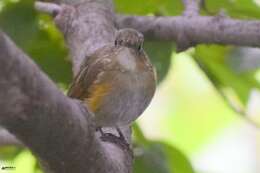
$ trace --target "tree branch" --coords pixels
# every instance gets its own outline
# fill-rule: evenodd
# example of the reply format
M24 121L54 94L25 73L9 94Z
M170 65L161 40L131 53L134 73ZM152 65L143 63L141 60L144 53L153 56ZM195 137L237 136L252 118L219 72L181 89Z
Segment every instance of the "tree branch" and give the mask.
M35 9L41 12L47 13L53 15L51 16L56 16L61 10L61 6L53 3L39 2L35 2Z
M260 21L254 20L249 21L247 20L242 20L232 19L222 15L214 16L199 16L200 0L183 0L185 7L184 16L168 17L140 16L126 16L118 15L116 19L117 24L120 28L124 28L128 27L136 29L143 33L148 40L169 41L176 41L178 47L178 51L183 51L189 48L198 44L228 44L240 46L260 47L260 33L257 31L260 25ZM54 7L51 11L55 11ZM107 39L111 41L111 38Z
M49 13L50 15L57 14L55 21L60 30L62 31L68 44L70 50L73 67L73 72L75 76L79 69L81 63L83 59L87 56L91 55L94 51L108 43L113 42L115 31L116 30L114 25L115 17L113 10L113 4L111 0L106 1L98 0L100 1L83 0L79 3L77 3L81 0L72 1L60 0L59 2L73 5L58 5L53 3L37 2L35 3L35 7L37 11Z
M130 169L131 157L114 144L106 142L102 142L95 134L95 128L93 124L92 115L78 101L72 100L62 94L56 87L22 51L16 48L9 38L0 31L0 99L0 106L1 110L0 119L0 124L22 141L39 158L46 169L50 172L58 173L85 172L95 173L112 172L128 172Z
M116 29L115 28L114 23L115 18L114 15L112 2L110 0L106 1L101 0L97 1L85 0L87 1L78 5L70 6L67 5L63 6L61 12L56 16L55 21L57 25L64 35L69 47L73 64L73 71L75 76L79 69L81 63L83 59L87 56L91 55L94 51L110 42L113 42Z
M198 44L227 44L243 46L260 47L260 34L259 30L260 26L260 21L254 20L249 21L245 20L240 20L232 19L221 16L215 16L211 17L205 16L198 16L190 18L182 16L174 17L165 17L143 16L117 16L117 23L119 28L123 28L128 27L134 28L144 33L146 39L154 40L169 41L176 41L178 47L178 51L183 51L189 48Z

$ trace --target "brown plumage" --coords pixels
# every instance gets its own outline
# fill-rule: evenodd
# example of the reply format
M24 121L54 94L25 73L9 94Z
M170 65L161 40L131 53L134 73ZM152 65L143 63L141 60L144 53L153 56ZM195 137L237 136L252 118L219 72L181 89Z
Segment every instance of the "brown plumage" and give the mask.
M136 119L146 108L149 104L154 94L156 86L155 71L143 49L142 50L143 38L142 34L132 29L124 29L119 31L116 36L115 43L107 45L99 49L92 55L86 58L81 67L80 71L73 81L68 93L68 96L82 100L91 110L95 115L96 123L98 127L116 127L128 125Z

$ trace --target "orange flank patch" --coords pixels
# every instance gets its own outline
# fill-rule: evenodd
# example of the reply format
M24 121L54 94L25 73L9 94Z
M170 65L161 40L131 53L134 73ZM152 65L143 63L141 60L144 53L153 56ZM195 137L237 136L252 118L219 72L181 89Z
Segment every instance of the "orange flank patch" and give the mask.
M96 111L100 106L103 100L103 97L106 96L110 89L111 88L109 84L101 84L97 85L93 85L90 89L89 93L90 93L89 97L85 100L87 103L87 104L92 111L92 112L96 112Z

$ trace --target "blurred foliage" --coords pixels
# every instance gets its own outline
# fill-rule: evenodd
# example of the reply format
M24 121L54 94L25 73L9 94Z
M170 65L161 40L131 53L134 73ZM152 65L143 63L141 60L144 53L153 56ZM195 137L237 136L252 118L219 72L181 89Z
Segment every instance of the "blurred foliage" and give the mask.
M234 1L230 0L217 0L219 1L213 0L206 0L206 3L205 3L208 10L209 11L216 14L221 10L223 10L229 15L238 18L258 18L260 17L259 4L260 6L259 1L257 3L257 0L238 0Z
M149 135L144 136L143 130L135 124L134 131L134 146L135 156L134 173L193 173L195 172L189 160L193 153L197 152L209 141L212 136L225 127L229 123L235 119L229 108L223 104L223 98L219 97L219 92L229 97L233 102L237 102L242 109L246 108L251 90L260 87L259 81L255 77L258 70L256 66L252 69L246 71L240 70L235 70L229 63L231 59L238 64L244 63L239 58L235 59L233 58L243 56L239 52L242 48L235 48L231 46L204 45L200 45L180 56L175 54L174 49L174 43L166 42L145 42L145 49L151 60L156 67L158 75L158 80L160 84L159 93L165 97L163 103L154 103L163 107L154 109L148 114L157 114L156 125L149 124L150 133L161 135L159 139L150 139ZM15 42L20 48L24 50L61 89L65 90L71 80L71 65L68 59L68 52L62 35L55 26L50 16L38 13L33 8L34 0L0 0L0 26ZM126 14L143 15L181 15L183 8L181 0L115 0L115 8L117 12ZM256 0L205 0L206 9L212 14L216 15L221 10L235 18L252 19L256 19L260 18L260 3ZM38 163L29 151L11 147L0 148L0 159L16 166L15 172L24 173L41 173ZM207 15L207 11L202 11L203 15ZM173 69L174 75L168 74ZM176 61L171 58L177 57Z
M134 137L134 156L135 154L134 171L136 173L190 173L194 173L193 169L191 165L186 157L183 153L173 146L159 141L153 141L146 138L137 124L136 123L133 127Z
M13 160L13 158L15 158L23 149L15 147L16 146L4 146L6 147L1 147L0 150L0 154L1 152L0 156L0 160Z
M0 26L16 43L20 47L35 60L35 61L55 82L59 83L63 83L67 85L71 80L71 66L67 58L67 50L66 50L62 35L60 33L56 28L53 23L51 18L47 15L39 14L33 9L33 0L11 1L5 0L1 13L0 18Z
M24 151L20 153L17 157L14 158L13 163L15 166L15 170L11 172L18 173L37 173L35 168L35 166L37 163L36 159L34 157L29 151L25 150Z
M155 14L172 15L176 15L181 14L182 10L183 10L183 6L181 2L182 1L176 0L133 0L129 1L125 0L115 0L116 11L120 13L129 14L141 15L150 14Z
M216 87L220 89L225 88L231 88L236 93L240 100L243 104L246 104L248 100L248 97L252 88L260 88L260 85L252 73L237 73L227 64L227 60L225 59L229 58L229 55L230 51L232 48L225 46L197 46L195 53L195 58L201 68L209 78Z
M144 48L155 67L157 72L157 80L159 84L164 78L167 74L169 70L171 63L171 57L173 49L173 44L168 42L146 42L144 46Z
M149 137L154 137L181 149L186 155L191 156L198 153L213 138L225 128L238 121L238 117L230 110L216 91L211 83L207 78L196 62L188 53L194 53L194 48L193 50L183 53L172 55L172 64L167 76L160 85L156 95L149 108L145 111L144 115L139 118L139 122L145 133Z

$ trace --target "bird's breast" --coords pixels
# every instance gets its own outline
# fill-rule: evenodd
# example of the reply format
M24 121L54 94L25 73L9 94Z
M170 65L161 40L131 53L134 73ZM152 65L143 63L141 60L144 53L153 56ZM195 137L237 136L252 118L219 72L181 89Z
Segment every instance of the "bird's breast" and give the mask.
M131 50L127 48L125 48L121 50L116 57L117 61L121 67L121 69L123 69L127 71L135 71L137 67L136 56L132 51L131 53Z

